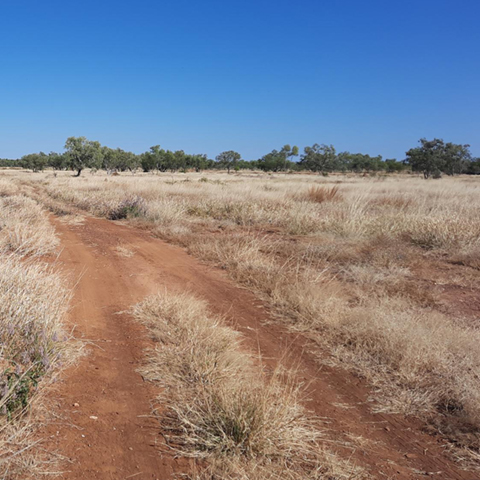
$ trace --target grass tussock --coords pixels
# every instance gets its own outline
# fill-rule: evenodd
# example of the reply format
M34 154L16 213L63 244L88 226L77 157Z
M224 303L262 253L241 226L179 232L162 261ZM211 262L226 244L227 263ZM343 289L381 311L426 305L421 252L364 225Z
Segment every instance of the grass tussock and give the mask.
M341 195L339 193L339 189L338 184L329 188L324 186L314 186L310 187L305 195L305 198L310 201L317 203L323 203L328 201L339 200Z
M197 478L223 479L236 478L280 479L321 478L360 478L360 472L326 451L321 445L321 435L316 421L310 417L300 404L302 389L287 372L279 368L269 379L241 348L239 333L225 326L208 312L206 304L189 294L171 294L166 293L148 298L133 309L134 316L149 327L158 346L150 355L148 363L142 372L148 379L160 382L166 390L161 400L168 409L161 413L161 421L168 434L169 443L184 455L206 460L208 467L202 469Z
M59 242L55 234L54 229L46 219L45 214L41 206L34 200L23 195L15 195L11 196L0 196L0 251L7 251L22 255L38 256L52 253L57 247Z

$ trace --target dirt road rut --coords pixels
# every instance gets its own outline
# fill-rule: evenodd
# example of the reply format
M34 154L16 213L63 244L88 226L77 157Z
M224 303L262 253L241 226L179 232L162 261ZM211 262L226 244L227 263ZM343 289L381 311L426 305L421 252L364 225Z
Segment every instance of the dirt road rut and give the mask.
M144 351L151 343L144 329L135 323L125 311L146 296L166 288L178 291L188 290L207 300L214 312L224 315L227 322L244 333L246 347L259 351L272 366L282 355L287 345L292 358L301 356L299 377L310 385L308 407L325 420L325 426L332 440L331 447L371 471L374 478L405 479L423 478L475 480L475 474L462 471L444 456L441 439L422 433L420 424L394 415L371 414L367 404L368 390L358 379L343 371L319 367L308 352L310 346L307 341L289 334L285 329L272 323L264 325L269 316L268 312L252 293L237 287L220 271L202 264L181 249L153 238L145 231L105 220L87 217L83 224L72 225L53 219L62 241L63 249L60 260L72 283L77 283L69 322L76 325L76 336L88 341L87 354L73 367L67 370L57 387L53 408L65 417L51 425L43 432L48 438L45 446L60 453L69 459L62 479L169 479L171 474L188 470L187 462L175 459L165 448L157 422L150 416L151 402L158 392L136 372Z

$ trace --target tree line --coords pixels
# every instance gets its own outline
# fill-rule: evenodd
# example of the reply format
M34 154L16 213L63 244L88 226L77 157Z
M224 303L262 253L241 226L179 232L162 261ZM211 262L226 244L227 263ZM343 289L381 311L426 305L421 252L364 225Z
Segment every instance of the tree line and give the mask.
M139 170L146 172L169 172L194 170L198 172L204 170L225 169L229 172L248 169L268 172L305 171L317 172L325 175L331 172L351 172L358 173L383 172L392 173L405 171L420 172L427 178L433 177L437 178L444 174L453 175L462 173L473 174L480 174L480 158L473 158L468 145L446 143L440 139L427 140L421 139L418 146L407 151L405 160L400 161L359 153L341 152L337 153L333 145L317 144L305 147L302 155L297 146L284 145L281 149L272 151L256 160L244 160L239 153L232 150L222 152L214 159L210 159L204 154L188 154L181 150L173 151L162 149L158 144L140 155L120 149L113 149L82 137L69 137L66 142L63 153L49 152L30 153L17 160L0 159L0 167L20 167L37 172L49 168L56 170L73 170L79 177L84 169L104 169L109 173L129 171L134 173Z

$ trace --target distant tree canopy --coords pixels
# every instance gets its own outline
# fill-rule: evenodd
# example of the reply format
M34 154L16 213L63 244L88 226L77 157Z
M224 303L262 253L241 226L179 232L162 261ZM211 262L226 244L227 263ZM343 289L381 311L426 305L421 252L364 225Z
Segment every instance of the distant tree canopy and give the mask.
M216 160L221 168L226 168L229 174L231 169L238 167L238 163L241 159L241 155L235 151L229 150L231 151L225 151L219 154L216 158Z
M14 159L4 159L0 158L0 169L1 167L6 168L19 167L22 165L19 165L19 161Z
M472 157L469 150L469 145L462 145L450 143L446 143L441 139L436 138L430 141L423 138L419 140L420 146L412 149L406 152L406 163L411 166L412 171L419 171L423 173L425 180L432 176L440 176L442 172L451 175L467 172L469 165L472 161Z
M170 171L184 170L191 168L195 169L195 171L201 171L209 168L213 168L214 164L213 160L209 160L205 154L187 154L182 150L173 152L173 151L161 149L159 145L151 146L150 150L140 155L139 160L141 166L144 172L155 171L163 172Z
M344 152L338 153L333 145L317 144L305 147L299 161L293 161L299 154L299 147L286 144L280 150L275 149L256 160L244 160L239 153L232 150L221 152L213 161L204 154L188 154L181 150L173 151L164 149L157 145L153 146L147 151L139 155L119 148L115 149L100 145L98 141L91 141L83 137L70 137L66 140L64 153L51 152L47 154L43 152L27 154L18 160L0 159L0 167L22 167L38 172L50 167L54 170L74 170L78 177L85 168L96 169L102 168L109 173L129 171L134 173L140 168L145 172L170 172L194 170L198 172L210 169L226 169L229 173L233 170L261 170L267 172L311 171L326 175L331 172L371 173L380 172L397 173L405 170L422 173L425 178L438 177L443 173L453 175L463 173L480 175L480 158L472 158L468 145L446 143L440 139L427 140L423 138L419 140L420 145L407 151L405 160L387 159L383 161L382 156L371 156L367 154Z
M335 170L339 167L338 159L335 148L331 145L320 144L315 144L311 147L306 146L300 160L300 164L304 169L313 171L314 172L331 172Z
M273 171L275 172L285 170L293 170L296 166L292 159L293 157L298 156L299 150L297 146L290 147L288 144L284 145L280 151L274 150L256 161L256 167L261 170L266 171Z
M128 171L134 172L140 165L140 158L132 152L125 151L119 148L115 149L115 150L108 147L102 147L102 152L103 156L102 163L102 168L106 170L109 173L120 171Z
M36 172L43 170L48 164L48 157L45 153L42 152L38 153L34 153L23 156L21 160L22 164L24 168L30 169Z
M99 142L87 140L86 137L69 137L65 144L66 155L68 164L71 169L77 171L77 176L80 176L81 172L86 168L100 168L103 160L104 153Z

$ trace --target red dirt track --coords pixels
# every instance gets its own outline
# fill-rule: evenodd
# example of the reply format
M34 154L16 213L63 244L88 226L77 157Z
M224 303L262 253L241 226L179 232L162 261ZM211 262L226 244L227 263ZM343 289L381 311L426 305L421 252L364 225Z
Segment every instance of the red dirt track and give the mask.
M65 373L56 389L53 409L65 417L42 432L49 437L44 446L68 458L62 479L169 479L174 474L188 471L188 462L176 459L166 448L156 420L151 417L151 403L157 393L154 386L144 381L136 371L142 360L144 349L152 345L144 328L136 323L125 311L148 295L164 289L179 291L188 290L207 300L212 310L224 316L227 322L245 335L245 347L261 353L267 365L273 366L286 350L299 366L299 379L308 383L309 399L306 406L325 421L329 447L367 469L375 479L479 479L478 474L462 471L444 455L442 439L422 433L422 423L394 415L371 414L367 402L368 390L360 380L344 371L322 367L312 358L308 341L294 335L274 322L264 325L270 314L251 292L234 285L223 272L202 264L183 250L151 237L146 231L101 219L86 217L83 225L70 225L53 220L62 240L61 264L72 283L77 282L69 321L76 326L76 336L90 342L86 348L87 354ZM133 252L131 257L122 256L116 249L119 245Z

